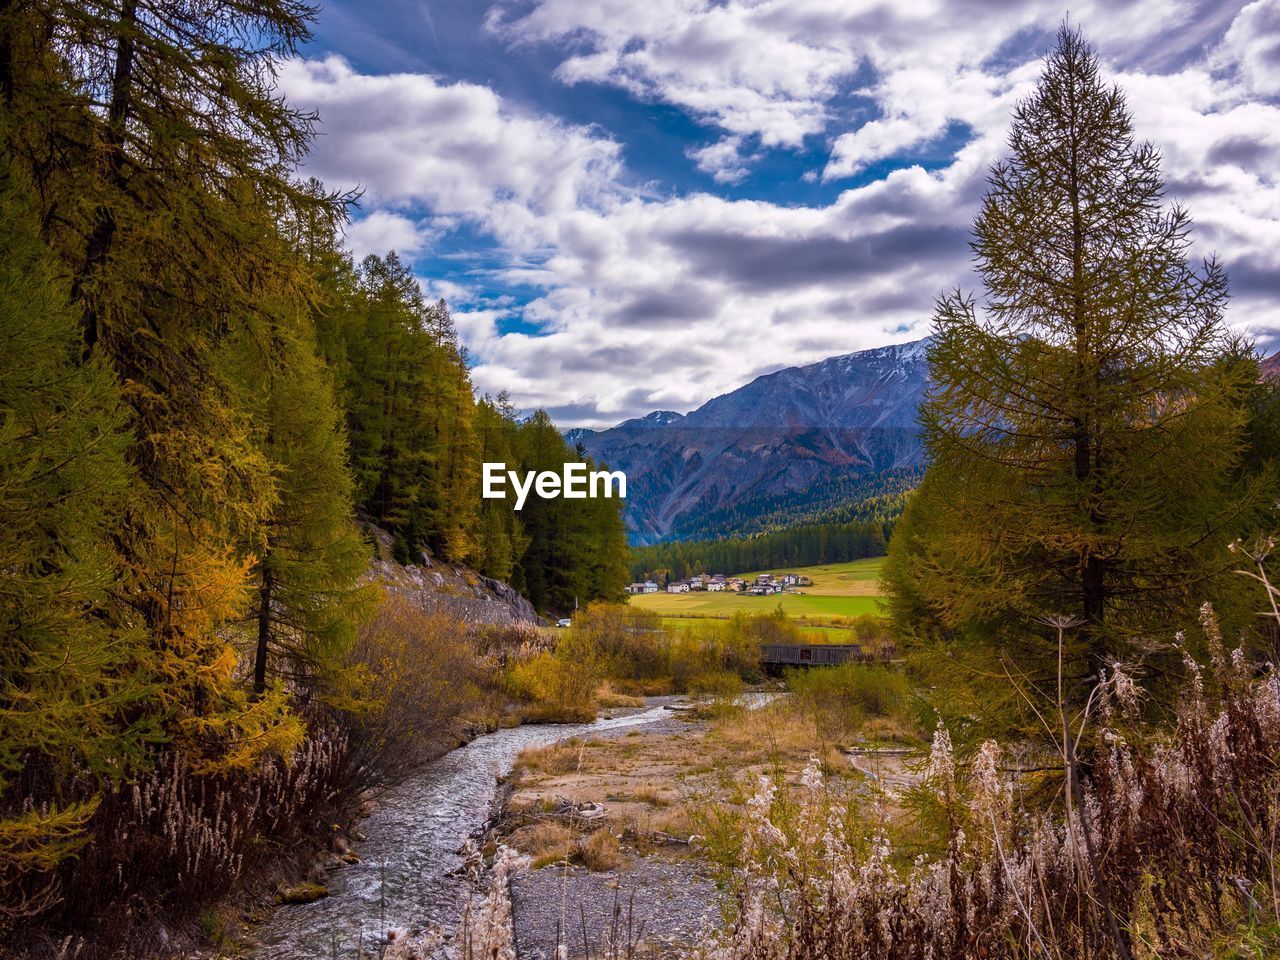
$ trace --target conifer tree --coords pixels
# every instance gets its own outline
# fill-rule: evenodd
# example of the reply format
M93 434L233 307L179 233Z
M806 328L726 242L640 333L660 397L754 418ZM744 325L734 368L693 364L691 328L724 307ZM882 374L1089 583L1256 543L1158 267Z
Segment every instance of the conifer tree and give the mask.
M353 522L353 485L347 468L345 434L329 374L317 354L302 317L282 313L265 354L256 340L247 337L238 365L248 380L245 401L261 434L258 444L272 468L276 492L269 515L247 549L254 559L248 619L253 640L253 694L262 698L271 679L287 679L293 687L309 690L336 682L335 671L354 636L356 620L371 597L357 585L370 555Z
M155 676L150 672L144 635L114 595L126 577L112 535L125 513L133 477L127 462L126 413L110 370L100 360L81 365L77 321L55 259L40 240L30 186L0 163L0 376L0 596L0 885L18 895L32 874L41 875L84 842L79 831L104 785L121 780L139 767L148 744L162 736L164 715L153 704ZM59 789L56 801L25 810L23 800L53 783Z
M1224 330L1227 277L1217 261L1190 262L1187 211L1166 204L1156 148L1136 141L1122 93L1102 82L1096 57L1078 32L1063 27L1035 93L1016 108L1007 159L995 163L974 232L975 263L987 293L984 302L958 292L938 301L930 360L933 381L921 417L931 465L891 563L889 583L904 608L930 615L901 626L932 638L927 650L947 657L946 677L987 677L992 698L1012 697L1011 687L1050 689L1056 668L1056 641L1042 617L1075 617L1067 659L1068 693L1077 702L1112 658L1135 656L1139 639L1167 639L1207 600L1226 602L1233 593L1226 542L1245 528L1259 489L1234 483L1245 421L1244 403L1258 372Z
M45 239L61 258L80 323L82 359L105 363L120 382L134 439L127 456L138 482L116 534L129 578L119 591L145 628L160 679L156 700L175 717L170 731L179 742L213 757L234 742L232 764L297 735L278 697L244 704L227 627L240 619L249 588L252 559L242 549L260 530L276 498L271 466L260 450L228 365L237 334L267 335L268 301L308 302L313 281L301 261L280 241L279 222L305 215L332 228L342 212L338 199L292 183L289 172L309 141L311 117L292 109L273 88L274 63L305 38L312 8L284 0L250 5L162 0L113 0L102 3L7 4L0 10L1 88L7 101L4 147L35 181Z

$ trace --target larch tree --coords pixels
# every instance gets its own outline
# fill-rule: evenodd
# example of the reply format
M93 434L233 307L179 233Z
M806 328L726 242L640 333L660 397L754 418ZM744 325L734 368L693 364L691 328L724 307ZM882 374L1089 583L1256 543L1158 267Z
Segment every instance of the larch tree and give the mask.
M49 869L86 842L81 829L104 789L140 768L148 746L162 736L165 717L153 704L155 682L140 626L116 597L126 573L112 536L128 502L133 473L125 459L129 440L126 411L109 368L99 360L81 364L77 319L54 257L40 239L31 185L0 160L0 380L0 690L0 889L0 917L15 899L29 910L55 894ZM25 802L27 797L76 779L81 790L61 792L42 806Z
M333 229L343 212L340 200L293 181L290 175L311 137L312 117L289 106L274 87L275 64L306 38L314 8L288 0L246 4L179 0L115 0L88 4L14 2L0 7L0 91L6 102L4 148L34 183L43 238L60 257L79 322L82 361L103 363L119 382L133 438L126 456L137 480L115 534L127 574L117 593L132 608L147 634L160 680L155 700L173 714L173 738L215 758L231 742L269 748L283 741L267 732L285 710L280 700L245 704L227 626L238 622L252 584L252 558L242 551L266 523L276 499L275 477L228 371L232 343L245 332L265 339L273 301L307 302L314 282L303 261L280 240L279 222L306 216Z
M370 553L353 521L353 486L347 466L346 437L330 374L316 352L305 317L282 306L278 324L265 345L246 337L236 366L247 374L244 402L260 432L257 443L270 465L276 492L268 514L245 548L253 560L251 598L246 611L252 639L252 690L255 697L264 697L269 683L287 683L293 690L312 691L336 686L342 658L354 638L357 620L368 609L372 589L359 586Z
M1247 527L1262 486L1238 479L1248 396L1257 377L1256 361L1225 330L1227 276L1216 260L1191 261L1188 213L1165 202L1159 155L1153 145L1137 142L1124 96L1100 77L1097 58L1078 32L1063 27L1034 94L1016 107L1007 158L995 163L974 231L973 252L986 295L983 301L959 292L939 299L929 355L932 380L921 417L930 463L927 479L896 539L887 579L904 627L926 654L943 657L941 676L984 691L966 703L1005 701L1014 711L1026 691L1051 690L1057 673L1057 639L1045 618L1072 618L1065 663L1067 697L1077 704L1113 658L1135 659L1147 641L1169 642L1207 600L1228 602L1235 593L1226 544Z

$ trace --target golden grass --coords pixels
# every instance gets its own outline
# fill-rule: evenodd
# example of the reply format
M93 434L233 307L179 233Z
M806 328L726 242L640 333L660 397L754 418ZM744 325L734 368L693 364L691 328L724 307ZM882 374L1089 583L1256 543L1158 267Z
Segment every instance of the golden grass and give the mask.
M574 832L564 823L553 820L542 820L520 827L507 839L510 844L523 853L531 857L533 868L538 868L570 858L574 852Z
M643 697L629 694L615 690L613 682L606 682L597 692L595 696L596 705L600 708L639 708L644 707L646 703Z
M517 759L515 768L518 773L530 773L552 775L570 773L578 770L583 766L585 744L575 739L543 747L529 748L521 752Z
M601 872L615 868L623 861L619 840L609 829L601 828L592 833L584 840L580 841L574 855L575 861L593 871Z

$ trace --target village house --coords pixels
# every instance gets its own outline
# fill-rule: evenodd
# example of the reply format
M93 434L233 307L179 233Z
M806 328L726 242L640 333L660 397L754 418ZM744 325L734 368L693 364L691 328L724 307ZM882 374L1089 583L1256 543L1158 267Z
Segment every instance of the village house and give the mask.
M705 589L709 592L723 592L727 586L723 579L717 580L713 579L706 583Z
M687 593L691 590L689 582L685 580L671 582L667 586L667 592L672 594L683 593Z
M658 583L651 581L646 581L642 583L639 582L630 584L625 590L630 594L646 594L658 592L659 588Z

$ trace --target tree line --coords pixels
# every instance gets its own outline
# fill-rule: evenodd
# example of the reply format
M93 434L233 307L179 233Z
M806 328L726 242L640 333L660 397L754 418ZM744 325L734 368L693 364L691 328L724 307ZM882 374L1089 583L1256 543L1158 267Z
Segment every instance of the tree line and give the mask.
M690 540L713 539L727 535L745 537L795 526L840 523L869 518L868 505L881 503L887 516L900 514L907 494L919 484L924 471L919 468L900 468L876 474L852 473L829 473L810 482L805 489L786 493L758 495L726 507L706 507L688 513L675 522L668 536L672 539Z
M702 573L736 574L750 571L835 563L884 555L893 524L891 520L871 520L804 525L748 537L701 541L678 541L631 549L631 573L634 581L655 580L660 584Z
M518 517L506 501L480 501L479 462L505 459L514 469L556 469L571 455L545 413L519 423L504 398L476 400L446 305L425 300L409 268L393 254L354 264L338 240L351 198L294 176L313 134L315 117L294 108L274 90L274 64L307 39L312 8L283 0L246 5L160 0L18 2L0 4L0 474L0 929L58 906L60 870L93 838L98 809L165 755L204 777L237 777L307 741L323 707L352 695L342 658L375 597L360 581L373 551L356 524L357 511L394 532L400 559L418 560L420 547L513 582L542 610L618 595L626 577L624 533L616 501L531 501Z
M327 235L321 245L308 244L307 254L318 275L323 298L314 319L319 352L334 377L350 440L349 458L356 503L364 514L394 533L394 554L403 563L419 562L421 545L447 561L470 564L487 576L512 583L540 610L564 611L592 599L617 599L625 582L626 541L619 500L600 498L572 501L532 496L518 513L511 499L482 499L480 477L481 463L499 462L516 471L560 471L567 462L592 463L581 450L569 448L544 410L520 420L505 394L476 399L447 303L426 300L410 268L395 254L367 257L358 265Z

